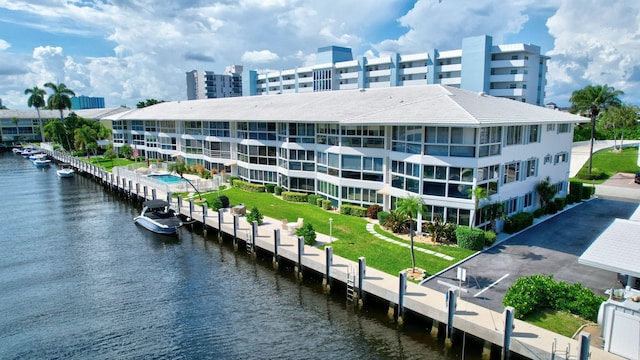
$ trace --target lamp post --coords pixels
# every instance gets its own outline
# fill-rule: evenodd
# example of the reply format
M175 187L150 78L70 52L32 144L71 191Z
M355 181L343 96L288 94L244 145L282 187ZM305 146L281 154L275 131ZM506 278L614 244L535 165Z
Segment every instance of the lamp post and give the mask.
M332 241L332 225L333 219L331 218L329 219L330 227L330 244Z

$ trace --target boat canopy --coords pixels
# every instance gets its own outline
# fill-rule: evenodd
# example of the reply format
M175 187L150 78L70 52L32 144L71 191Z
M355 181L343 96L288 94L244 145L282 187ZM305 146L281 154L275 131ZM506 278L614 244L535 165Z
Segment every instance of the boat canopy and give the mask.
M163 208L171 205L166 201L158 199L154 199L156 200L148 200L143 203L143 206L150 208Z

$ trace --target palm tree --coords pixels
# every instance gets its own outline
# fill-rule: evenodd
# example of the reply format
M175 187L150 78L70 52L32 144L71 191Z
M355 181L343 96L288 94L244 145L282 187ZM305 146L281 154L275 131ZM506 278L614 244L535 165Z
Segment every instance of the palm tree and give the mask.
M96 131L88 125L83 125L82 127L75 130L75 137L74 146L78 149L88 154L87 151L91 144L96 144L97 136Z
M63 125L64 123L63 109L71 109L72 105L70 96L75 96L75 93L71 89L67 88L65 84L61 83L57 85L53 83L49 82L44 84L45 87L49 88L54 92L48 97L47 104L50 109L55 109L59 110L60 114L60 120ZM70 141L67 133L65 130L65 137L67 141L67 144L70 149L72 145Z
M14 139L17 139L19 142L19 128L18 126L20 119L16 117L13 117L11 120L12 124L13 122L16 128L16 135Z
M45 138L44 129L40 113L40 108L45 107L46 103L45 101L46 91L36 86L32 88L25 89L24 94L27 95L31 94L28 99L28 107L35 107L37 111L39 124L40 128L41 137L41 141L44 142Z
M599 113L611 107L620 106L621 102L619 97L625 93L620 90L616 90L612 87L606 85L587 86L583 89L574 91L571 96L570 101L572 105L570 111L585 116L590 116L591 120L591 128L590 151L588 166L588 174L591 174L592 168L592 160L595 131L595 124Z
M200 193L196 187L195 187L191 181L184 177L184 174L187 170L187 166L182 157L178 155L175 162L173 163L168 164L168 171L172 172L176 172L179 176L191 185L198 195L198 199L202 199L202 197Z
M49 96L47 101L49 109L55 109L59 110L60 114L60 119L64 124L63 110L72 108L72 105L70 96L76 96L75 92L68 88L66 86L64 83L56 84L49 82L43 85L53 91L53 94Z
M471 216L470 226L473 227L475 226L475 221L476 215L479 209L479 204L481 200L486 200L489 198L486 191L486 188L481 186L475 185L474 187L467 190L469 196L474 202L474 210L472 218Z
M396 211L403 216L408 218L409 222L410 244L412 268L415 273L415 265L414 242L413 219L417 217L418 214L424 214L423 210L424 202L422 198L418 196L413 195L409 195L407 198L398 199L397 203L397 207Z

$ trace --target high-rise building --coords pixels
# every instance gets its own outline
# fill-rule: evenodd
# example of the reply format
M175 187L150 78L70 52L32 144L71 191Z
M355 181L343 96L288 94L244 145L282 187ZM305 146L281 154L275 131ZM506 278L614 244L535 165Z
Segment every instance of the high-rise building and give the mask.
M240 65L232 65L225 68L225 74L216 74L211 71L201 71L193 70L186 73L187 95L187 100L192 100L212 98L234 97L242 95L242 75L243 67Z
M491 35L463 38L461 49L443 51L432 49L422 53L405 55L395 53L375 58L361 57L354 59L350 48L331 46L319 48L316 57L316 65L259 74L255 71L245 72L243 79L243 96L283 94L365 88L394 87L431 84L441 84L542 106L544 105L547 64L548 57L541 55L539 46L528 44L493 45Z
M105 108L105 104L104 97L97 97L80 96L71 98L72 108L74 110L86 109Z

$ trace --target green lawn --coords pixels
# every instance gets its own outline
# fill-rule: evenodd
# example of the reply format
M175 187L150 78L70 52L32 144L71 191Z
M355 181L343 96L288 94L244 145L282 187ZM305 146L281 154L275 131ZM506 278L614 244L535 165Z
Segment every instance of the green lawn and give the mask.
M527 316L524 320L529 323L551 331L571 338L578 329L583 325L590 322L575 315L564 312L553 310L544 310L542 311L537 311Z
M634 146L632 147L625 147L622 152L615 152L611 149L604 149L593 154L592 168L601 170L604 174L602 179L594 181L597 184L601 184L618 172L629 173L636 173L639 169L637 164L638 156L638 148ZM579 181L590 184L593 182L589 180L581 180L573 177L571 180ZM588 168L588 162L579 170L586 172Z
M296 222L299 217L304 218L304 222L312 224L316 232L329 234L329 219L333 218L332 233L334 239L340 239L331 244L336 255L355 261L362 256L366 257L367 265L393 275L397 275L401 270L411 267L410 249L406 248L378 239L366 231L367 219L343 215L333 212L327 212L319 207L304 203L294 203L286 202L270 193L251 193L235 188L230 188L225 190L220 194L229 197L231 204L244 203L250 211L255 205L262 214L278 220L286 219L290 222ZM435 256L415 251L416 266L426 270L431 275L471 255L474 251L444 245L432 246L424 244L415 244L453 257L454 261L447 261ZM379 227L375 230L393 239L391 234L384 232ZM216 197L217 193L204 195L209 199ZM408 241L398 239L407 243Z
M134 161L128 159L120 158L116 158L112 160L105 158L101 156L97 156L90 159L91 164L95 165L104 169L107 171L111 172L112 168L118 166L125 166L134 163ZM88 163L89 159L86 158L82 158L80 159Z

